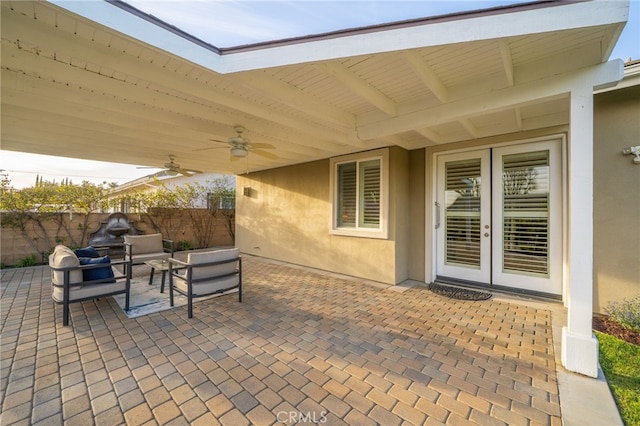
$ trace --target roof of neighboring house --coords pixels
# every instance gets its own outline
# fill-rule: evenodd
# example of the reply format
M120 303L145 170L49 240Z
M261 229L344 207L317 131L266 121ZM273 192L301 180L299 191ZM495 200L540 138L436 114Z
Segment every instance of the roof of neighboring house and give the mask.
M452 142L568 124L568 87L575 78L588 79L590 71L606 62L628 18L628 1L546 1L407 21L219 50L119 2L74 2L55 0L47 2L0 1L2 34L2 149L122 163L160 165L172 154L187 169L236 174L307 162L387 146L399 146L408 150ZM256 144L267 144L275 158L251 152L244 161L232 161L227 143L237 123L247 128L243 135ZM613 63L599 70L603 82L614 81L621 65Z
M139 178L133 180L117 186L111 189L110 196L146 188L151 189L157 189L162 186L185 185L183 184L198 182L203 183L224 177L226 176L214 173L205 173L188 176L179 175L175 176L163 176L159 177L153 174Z

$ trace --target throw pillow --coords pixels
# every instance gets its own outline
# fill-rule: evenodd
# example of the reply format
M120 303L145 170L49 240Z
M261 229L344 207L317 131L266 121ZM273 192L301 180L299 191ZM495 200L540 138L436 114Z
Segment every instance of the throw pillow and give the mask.
M79 257L80 265L106 264L109 265L101 268L84 269L83 271L83 281L104 280L115 277L112 269L110 265L110 260L109 256L94 258L86 257ZM115 279L105 282L111 283L115 282Z
M76 256L80 258L80 257L91 258L96 258L101 257L99 253L95 248L91 246L88 246L84 248L76 249L75 252Z

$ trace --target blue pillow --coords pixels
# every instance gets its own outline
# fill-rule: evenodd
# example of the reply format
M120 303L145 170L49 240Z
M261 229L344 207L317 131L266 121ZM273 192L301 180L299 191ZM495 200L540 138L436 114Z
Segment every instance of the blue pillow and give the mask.
M94 247L90 246L87 247L78 249L74 251L77 257L93 258L97 258L101 257L99 253Z
M105 264L109 265L105 267L101 268L97 268L87 269L83 270L83 281L104 280L111 278L114 278L114 274L110 264L110 259L108 255L103 257L94 258L86 257L79 257L80 265ZM112 283L116 282L115 279L106 282Z

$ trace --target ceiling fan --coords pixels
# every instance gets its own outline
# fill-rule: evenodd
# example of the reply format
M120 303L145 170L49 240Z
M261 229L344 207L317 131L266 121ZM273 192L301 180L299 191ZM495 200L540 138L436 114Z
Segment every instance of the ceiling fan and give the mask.
M221 140L209 139L214 142L229 144L230 149L231 161L246 157L250 152L263 157L274 160L279 158L274 154L263 150L268 149L276 149L273 145L265 143L251 143L250 140L242 136L243 132L245 131L245 127L241 125L235 125L234 129L238 135L229 138L226 142ZM217 147L211 147L207 148L197 149L193 151L213 149L217 149Z
M204 172L198 170L182 168L179 163L175 163L175 155L169 155L169 162L164 163L164 167L165 169L154 174L153 176L157 177L168 176L175 176L179 174L186 176L191 176L195 174L199 174ZM149 167L138 167L139 169L150 168L158 168L151 166Z

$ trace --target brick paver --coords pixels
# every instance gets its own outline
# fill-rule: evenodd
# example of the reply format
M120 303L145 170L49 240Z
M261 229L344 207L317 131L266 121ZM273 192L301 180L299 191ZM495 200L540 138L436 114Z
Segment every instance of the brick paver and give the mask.
M288 424L321 421L325 424L561 424L550 311L519 304L493 300L479 302L450 300L436 295L420 285L402 291L331 274L248 256L244 257L243 304L229 296L194 303L194 318L189 320L183 307L129 320L111 298L71 305L71 326L61 326L61 307L52 304L48 267L2 270L0 325L1 337L0 392L0 424L223 424ZM136 285L147 281L143 272L137 272Z

